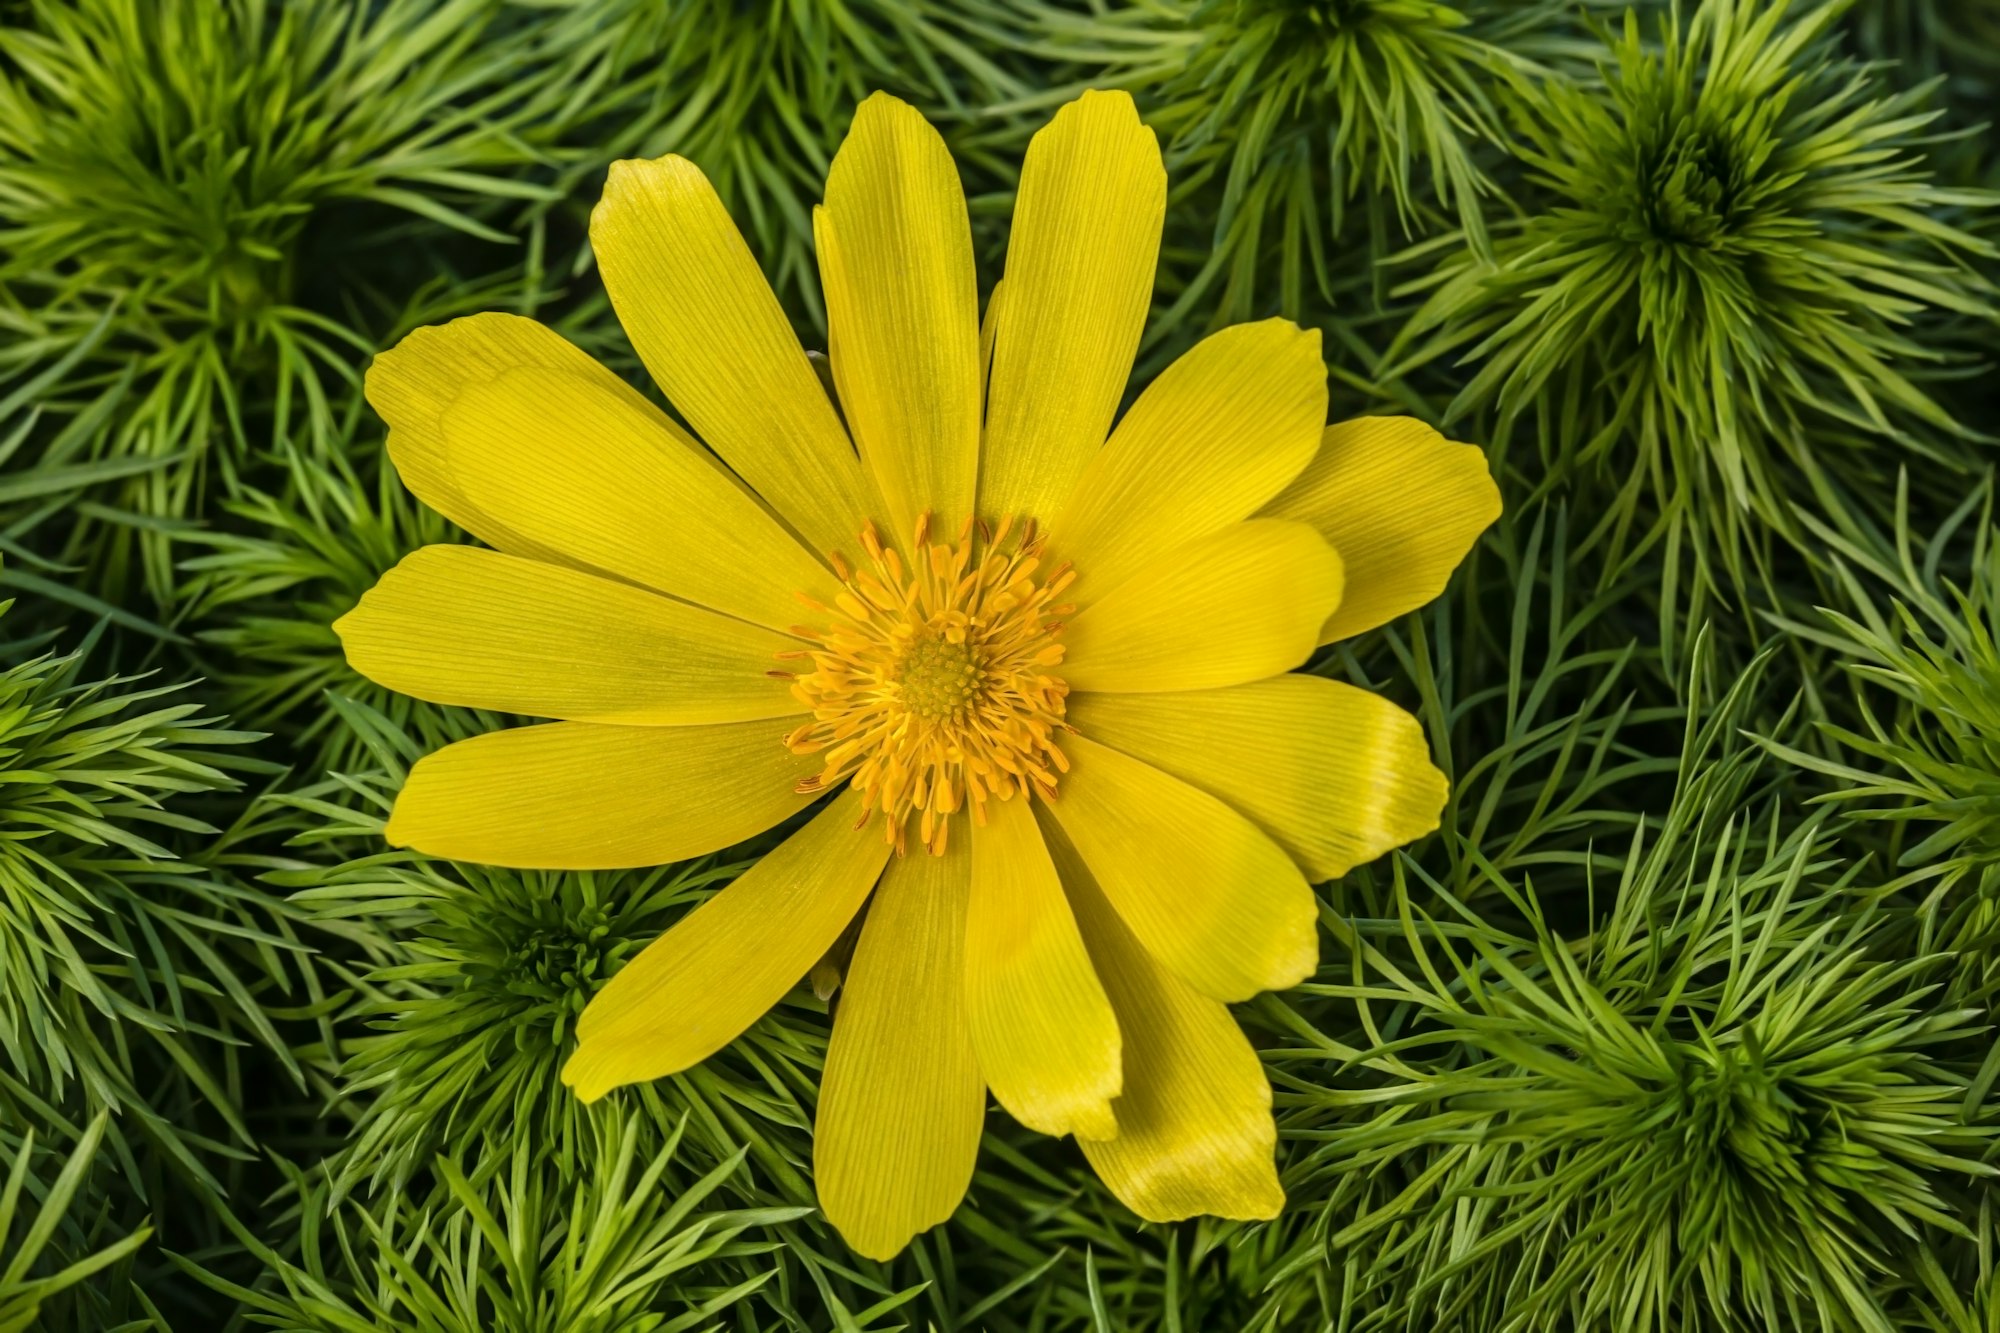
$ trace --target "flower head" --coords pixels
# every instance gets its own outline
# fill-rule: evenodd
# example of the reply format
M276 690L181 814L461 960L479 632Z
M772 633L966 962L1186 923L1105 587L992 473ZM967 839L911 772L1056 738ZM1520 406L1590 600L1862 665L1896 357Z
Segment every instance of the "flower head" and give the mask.
M615 165L591 237L614 306L654 379L693 433L546 327L494 314L417 332L370 370L369 397L391 424L390 454L415 493L494 549L428 546L402 561L337 625L352 665L382 685L437 702L559 719L450 744L414 767L387 829L393 842L465 861L574 870L661 864L724 848L818 806L777 848L616 973L584 1012L563 1078L585 1099L688 1068L724 1047L795 986L860 918L817 1104L816 1173L824 1210L859 1252L884 1258L951 1213L968 1187L988 1092L1029 1128L1075 1136L1118 1197L1148 1218L1271 1216L1280 1206L1268 1081L1224 1005L1304 979L1317 962L1315 881L1434 828L1445 793L1414 718L1357 688L1293 672L1324 642L1365 631L1432 598L1498 506L1481 454L1407 420L1365 419L1328 428L1318 337L1279 320L1227 329L1190 350L1118 416L1148 302L1167 189L1157 143L1126 96L1091 93L1064 108L1028 149L1004 277L980 314L964 196L949 152L917 111L881 94L866 100L832 166L814 228L829 318L829 395L709 181L681 158Z

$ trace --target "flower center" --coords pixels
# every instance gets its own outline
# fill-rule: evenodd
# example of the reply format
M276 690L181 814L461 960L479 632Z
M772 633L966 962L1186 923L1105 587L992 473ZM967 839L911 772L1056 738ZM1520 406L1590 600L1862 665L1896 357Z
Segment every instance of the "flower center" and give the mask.
M1054 603L1075 577L1065 565L1037 579L1044 544L1031 523L1017 532L1009 521L992 533L967 523L954 543L930 543L928 514L916 525L912 564L881 543L871 523L860 535L868 562L853 569L836 553L833 561L843 586L832 608L807 600L826 622L793 630L816 646L781 656L809 660L813 670L793 673L793 692L814 717L785 739L793 753L824 755L823 771L799 784L801 793L824 791L849 778L863 795L865 812L884 812L887 839L904 851L913 816L923 845L936 854L945 850L950 815L966 806L982 824L986 800L1051 795L1068 764L1055 739L1069 728L1064 719L1067 685L1052 671L1062 660L1061 619L1075 608Z
M915 717L932 721L962 719L977 697L983 676L980 654L972 644L929 633L913 638L903 650L897 669L903 704Z

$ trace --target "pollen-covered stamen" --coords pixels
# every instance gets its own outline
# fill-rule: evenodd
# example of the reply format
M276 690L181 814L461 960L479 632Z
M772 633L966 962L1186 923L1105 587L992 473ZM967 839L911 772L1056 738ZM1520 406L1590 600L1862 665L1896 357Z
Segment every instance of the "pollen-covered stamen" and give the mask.
M1063 730L1067 685L1053 672L1063 659L1059 620L1073 609L1054 603L1074 577L1065 565L1038 582L1043 543L1030 524L1010 543L1011 523L976 539L969 520L955 542L931 544L928 514L916 524L913 569L868 526L860 534L867 561L856 569L835 557L843 588L831 608L811 603L827 623L793 629L818 646L789 656L809 659L810 673L795 663L792 693L812 710L813 720L786 738L795 754L825 754L824 771L800 784L800 791L825 790L851 778L869 812L884 811L887 838L903 851L910 819L917 816L920 841L934 853L943 853L951 814L967 806L981 823L986 800L1052 793L1068 762L1055 742Z

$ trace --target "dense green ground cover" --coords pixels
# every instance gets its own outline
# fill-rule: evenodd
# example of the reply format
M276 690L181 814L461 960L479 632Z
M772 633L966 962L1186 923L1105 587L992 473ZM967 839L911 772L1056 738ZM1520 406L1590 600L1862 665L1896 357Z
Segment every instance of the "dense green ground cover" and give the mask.
M1086 1330L2000 1330L2000 559L1992 513L2000 163L1983 120L2000 96L2000 5L1993 0L1690 0L1676 8L1563 0L492 0L0 0L0 693L0 1333L22 1330ZM994 1118L967 1205L888 1266L851 1256L813 1209L808 1134L827 1020L805 990L698 1070L584 1109L556 1081L575 1017L606 976L762 849L642 872L546 874L453 865L387 849L380 824L412 759L491 723L387 694L347 671L328 625L403 552L457 534L400 490L358 383L370 356L414 327L483 308L535 314L641 383L591 266L583 224L613 157L682 152L714 178L810 345L823 329L808 215L856 101L887 87L938 122L964 169L984 282L997 274L1020 151L1050 110L1085 86L1130 88L1166 148L1173 194L1141 381L1214 326L1279 312L1325 331L1336 415L1409 411L1489 448L1508 510L1436 606L1331 651L1314 669L1381 690L1418 712L1455 790L1440 833L1323 888L1324 966L1311 984L1243 1009L1276 1087L1288 1210L1272 1224L1141 1225L1105 1193L1074 1149Z

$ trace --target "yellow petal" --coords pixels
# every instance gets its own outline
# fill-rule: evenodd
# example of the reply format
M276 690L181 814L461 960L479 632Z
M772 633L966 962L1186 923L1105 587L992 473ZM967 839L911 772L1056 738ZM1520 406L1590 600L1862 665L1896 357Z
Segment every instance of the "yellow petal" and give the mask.
M1227 1002L1243 1001L1261 991L1286 989L1309 977L1317 963L1317 904L1311 888L1287 853L1243 816L1213 796L1123 753L1076 735L1065 743L1072 764L1055 798L1039 812L1060 827L1128 926L1154 957L1203 993Z
M784 680L771 678L779 653L798 647L798 641L723 615L574 569L469 546L430 546L412 553L387 573L335 627L352 668L381 685L431 702L568 720L651 725L727 722L788 716L803 711Z
M852 548L860 525L880 507L835 411L751 252L706 177L686 160L670 157L613 163L603 198L591 216L591 243L617 315L652 377L696 434L787 520L817 553Z
M1276 1217L1285 1202L1274 1164L1276 1137L1269 1084L1257 1055L1223 1004L1194 990L1151 958L1070 850L1058 842L1051 844L1093 961L1103 979L1124 1036L1124 1092L1114 1104L1120 1130L1114 1139L1080 1144L1099 1176L1125 1205L1149 1221L1168 1222L1204 1214L1249 1221Z
M981 1069L997 1100L1021 1123L1042 1133L1103 1140L1118 1132L1109 1102L1121 1088L1118 1028L1105 993L1094 972L1034 816L1024 798L987 804L985 825L971 829L971 891L966 946L966 1001L972 1042Z
M1179 358L1147 388L1120 423L1108 444L1091 459L1050 533L1059 555L1074 562L1078 576L1071 596L1087 603L1092 592L1114 588L1148 563L1163 548L1208 536L1253 514L1297 476L1318 450L1326 414L1327 389L1318 333L1278 319L1230 327L1209 337Z
M963 999L964 951L970 856L961 843L942 857L917 853L892 860L873 898L839 1002L822 1081L815 1130L814 1165L822 1210L852 1248L866 1257L885 1261L904 1248L915 1234L946 1220L959 1204L971 1180L984 1114L984 1090L967 1029Z
M1067 719L1086 735L1219 797L1252 820L1291 854L1314 880L1327 880L1436 829L1448 789L1445 777L1431 764L1422 726L1410 713L1362 689L1316 677L1290 674L1224 689L1172 694L1078 694L1070 697Z
M648 866L688 859L743 841L791 816L814 799L793 789L821 766L811 758L792 755L783 742L793 723L766 721L689 727L629 727L560 722L489 733L438 750L413 766L384 833L392 844L455 860L533 869L610 869Z
M628 962L593 999L577 1023L578 1048L565 1065L561 1077L587 1103L618 1086L657 1079L693 1066L732 1041L790 991L834 943L866 899L888 857L889 845L873 830L855 828L861 813L859 798L850 791L840 795L797 832Z
M997 280L990 291L980 330L981 400L986 401L989 392L994 340L1002 298L1003 282ZM988 453L982 448L982 468Z
M838 589L830 573L698 446L650 405L634 402L570 371L523 367L468 389L442 414L448 466L462 493L481 512L498 518L538 546L560 551L574 562L781 630L800 619L800 592L828 602Z
M1342 596L1341 559L1314 530L1304 525L1257 518L1159 554L1129 578L1079 611L1064 630L1065 657L1059 671L1072 688L1079 691L1148 692L1209 688L1263 678L1301 666L1317 645L1317 632Z
M446 460L443 415L469 388L489 382L522 367L562 370L641 411L656 411L616 375L544 325L523 317L492 311L413 331L392 349L375 357L365 377L366 398L391 427L387 450L403 482L424 503L486 543L510 553L567 563L559 549L528 539L497 517L483 512L463 494Z
M827 304L830 364L848 426L884 498L896 535L908 534L918 515L929 510L952 533L970 515L978 472L980 405L979 313L970 232L959 174L942 139L914 108L879 91L862 102L828 175L825 204L815 212L815 239Z
M1500 516L1501 501L1480 448L1446 441L1438 432L1411 418L1364 417L1327 427L1319 453L1292 484L1265 508L1265 515L1310 523L1338 549L1347 568L1347 593L1318 635L1321 643L1351 637L1419 607L1437 597L1480 533Z
M1165 208L1166 178L1157 141L1126 93L1089 91L1064 107L1031 141L1023 166L1004 271L1008 302L998 310L978 502L987 518L1033 515L1045 522L1057 512L1085 466L1103 445L1126 386L1149 306Z

